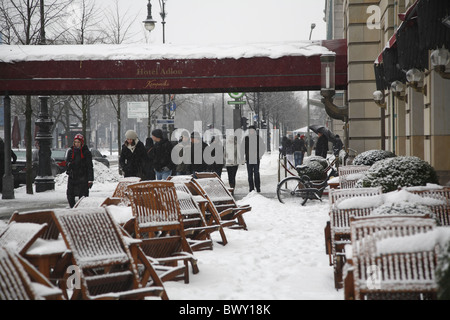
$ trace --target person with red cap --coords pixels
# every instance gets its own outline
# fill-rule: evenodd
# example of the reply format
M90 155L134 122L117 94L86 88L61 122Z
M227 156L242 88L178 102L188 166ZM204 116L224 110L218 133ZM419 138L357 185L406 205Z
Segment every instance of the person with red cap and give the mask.
M69 149L66 160L67 174L68 174L67 197L70 207L73 208L75 204L75 197L89 197L89 190L92 186L94 179L93 165L91 152L84 142L84 138L82 134L77 134L74 138L73 146Z

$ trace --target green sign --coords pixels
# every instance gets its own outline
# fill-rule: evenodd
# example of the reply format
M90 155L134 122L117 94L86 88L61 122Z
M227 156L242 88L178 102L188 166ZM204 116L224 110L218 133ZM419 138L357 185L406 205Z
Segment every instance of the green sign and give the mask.
M231 105L242 105L246 104L246 101L228 101L227 103Z
M228 93L231 98L235 99L239 99L243 97L245 93Z

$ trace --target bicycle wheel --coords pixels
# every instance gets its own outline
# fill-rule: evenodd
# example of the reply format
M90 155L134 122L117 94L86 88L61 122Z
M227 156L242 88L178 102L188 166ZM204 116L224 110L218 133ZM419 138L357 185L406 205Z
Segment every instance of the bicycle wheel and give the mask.
M303 181L299 177L293 176L292 177L288 177L282 180L277 186L277 194L278 200L282 203L302 203L303 201L301 189L305 188Z

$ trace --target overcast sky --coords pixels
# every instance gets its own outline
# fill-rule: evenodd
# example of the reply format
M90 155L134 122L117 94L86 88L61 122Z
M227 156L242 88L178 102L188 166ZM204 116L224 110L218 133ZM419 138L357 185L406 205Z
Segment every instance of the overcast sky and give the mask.
M311 28L311 23L315 23L316 27L312 34L312 40L319 40L326 39L326 28L324 20L324 14L325 0L167 0L166 5L166 43L181 44L218 44L285 41L308 40ZM147 17L147 6L148 0L118 0L123 12L130 7L129 15L135 18L134 27L141 39L144 39L142 21ZM162 44L162 29L160 13L160 5L158 0L151 0L152 6L152 18L158 22L149 39L149 43ZM115 0L99 0L106 6L111 4Z

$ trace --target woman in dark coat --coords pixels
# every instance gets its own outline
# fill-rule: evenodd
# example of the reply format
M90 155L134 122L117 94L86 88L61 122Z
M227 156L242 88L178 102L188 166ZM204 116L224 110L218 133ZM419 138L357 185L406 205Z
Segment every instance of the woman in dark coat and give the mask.
M326 136L319 132L318 135L319 137L317 141L316 146L315 154L316 156L320 156L326 159L327 158L328 146L328 140Z
M74 139L73 145L70 149L67 155L66 162L67 171L65 172L68 174L67 197L69 204L72 209L75 204L75 197L89 197L89 190L93 183L94 179L93 165L91 152L90 152L88 147L84 143L84 138L82 134L77 134Z
M145 146L146 150L147 158L145 162L145 180L155 180L155 178L156 178L154 169L153 164L152 150L154 146L154 142L152 138L150 137L146 138L146 142Z
M124 174L124 177L138 177L142 179L146 179L146 163L148 158L147 155L147 151L143 143L139 140L136 132L132 130L128 130L125 135L126 136L126 140L122 146L121 153L119 159L119 164Z

